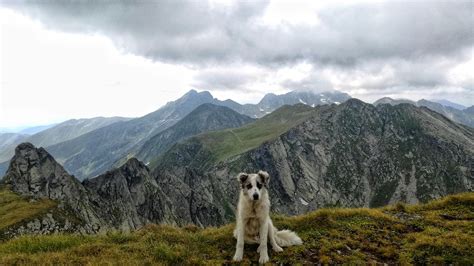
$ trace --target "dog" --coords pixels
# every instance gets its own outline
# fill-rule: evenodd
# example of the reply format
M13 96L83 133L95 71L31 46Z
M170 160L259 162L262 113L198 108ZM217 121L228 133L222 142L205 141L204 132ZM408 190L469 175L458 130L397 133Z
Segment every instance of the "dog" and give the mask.
M236 216L236 227L234 231L234 236L237 240L236 249L233 261L241 261L243 257L244 243L252 244L253 243L260 243L257 252L260 254L259 259L259 263L263 264L269 261L267 242L269 241L274 251L279 252L283 251L282 247L302 244L301 238L294 232L287 230L278 231L274 226L269 215L270 211L270 203L268 189L269 181L270 177L268 173L264 171L260 171L256 174L240 173L237 178L241 186Z

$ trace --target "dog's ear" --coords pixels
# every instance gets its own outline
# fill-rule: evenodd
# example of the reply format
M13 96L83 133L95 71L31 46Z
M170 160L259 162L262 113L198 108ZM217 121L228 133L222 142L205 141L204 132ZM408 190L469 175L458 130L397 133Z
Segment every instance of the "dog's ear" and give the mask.
M266 185L269 183L270 176L269 176L268 172L260 170L258 173L258 174L260 177L263 183Z
M237 177L237 178L242 185L248 178L248 174L246 173L239 173Z

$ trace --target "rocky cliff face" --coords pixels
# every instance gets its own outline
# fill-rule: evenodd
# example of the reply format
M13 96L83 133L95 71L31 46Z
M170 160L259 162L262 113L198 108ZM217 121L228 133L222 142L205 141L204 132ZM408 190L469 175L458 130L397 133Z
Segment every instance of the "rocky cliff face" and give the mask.
M42 148L35 148L31 143L23 143L18 146L2 183L9 186L13 191L21 195L36 198L48 198L59 202L58 209L25 225L14 229L11 234L17 233L50 230L65 231L71 230L92 233L112 229L117 229L126 231L138 228L148 223L156 223L165 222L173 224L176 220L171 211L173 204L161 190L154 179L150 176L148 168L143 164L133 157L122 166L90 180L85 180L82 185L75 177L70 175Z
M73 212L76 217L74 219L79 219L87 232L96 232L104 224L99 214L100 210L90 202L95 195L90 195L78 180L66 172L62 166L57 163L53 157L42 148L37 149L30 143L21 143L15 150L15 154L10 163L10 165L2 182L10 186L13 191L22 195L29 196L36 198L48 198L56 200L60 203L59 207L66 211Z
M147 167L141 162L134 158L132 158L119 168L115 169L97 177L83 182L84 185L91 194L97 194L100 200L95 203L101 206L101 215L107 220L111 227L123 230L129 230L138 228L148 223L175 223L175 217L173 217L171 209L173 205L151 176Z
M357 100L350 100L338 106L315 108L312 117L271 141L266 142L252 150L209 166L198 163L211 156L207 147L196 138L191 139L163 156L163 161L155 170L157 181L164 191L174 191L178 189L185 193L181 198L181 205L185 205L190 210L180 215L203 224L212 224L216 221L227 221L231 219L233 205L236 201L238 187L233 176L242 171L254 172L260 169L268 171L272 176L270 186L273 211L286 214L298 214L326 206L374 207L401 201L411 203L428 200L452 193L474 190L474 133L472 129L455 123L428 109L405 104L395 106L383 105L376 107ZM203 212L213 219L198 216Z

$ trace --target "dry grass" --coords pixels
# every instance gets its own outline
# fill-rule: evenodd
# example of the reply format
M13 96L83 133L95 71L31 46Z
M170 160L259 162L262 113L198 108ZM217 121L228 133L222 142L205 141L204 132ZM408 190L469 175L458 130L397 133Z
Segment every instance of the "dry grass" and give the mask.
M46 199L31 201L27 199L23 198L16 194L12 192L6 187L0 187L0 231L1 231L8 227L18 223L26 219L30 219L37 216L45 213L56 206L56 202Z
M474 242L474 193L466 193L452 196L423 205L409 206L401 204L379 209L324 209L304 215L295 217L274 216L274 222L280 228L286 228L294 230L303 238L304 245L284 249L283 253L275 254L270 250L271 262L281 264L346 263L352 264L384 262L398 264L474 264L474 257L471 247ZM0 264L124 264L128 265L157 264L171 265L182 264L223 264L232 263L235 241L232 237L233 224L215 228L199 228L192 226L180 228L163 225L150 225L138 231L128 234L118 232L94 236L64 235L36 236L26 236L0 243ZM257 263L256 245L246 245L244 256L244 264Z

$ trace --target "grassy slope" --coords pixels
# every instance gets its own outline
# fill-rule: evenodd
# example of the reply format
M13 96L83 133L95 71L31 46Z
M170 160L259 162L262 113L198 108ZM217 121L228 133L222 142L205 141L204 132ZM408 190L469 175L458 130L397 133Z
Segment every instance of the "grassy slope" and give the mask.
M253 149L265 142L276 138L287 131L291 128L303 122L313 114L315 109L303 104L298 104L291 106L283 106L270 114L254 122L238 128L228 129L204 133L187 140L188 143L195 141L202 143L205 148L213 158L208 158L213 162L218 162ZM166 154L166 153L152 160L150 164L151 168L155 168L159 162Z
M28 199L23 198L7 189L6 187L0 187L0 231L1 231L10 226L14 225L41 215L45 213L56 206L56 203L50 200L45 199L29 202Z
M277 110L273 113L255 122L236 129L229 129L221 131L211 132L207 134L200 135L199 138L209 149L212 153L216 155L217 160L220 161L233 156L239 154L257 147L266 141L274 139L288 130L292 127L304 121L312 114L314 109L304 105L297 105L293 106L285 106Z
M296 231L303 239L304 245L295 247L285 248L282 253L276 254L270 251L271 263L306 263L319 262L328 263L389 262L396 263L449 263L474 264L474 256L470 246L474 241L474 193L465 193L447 197L424 205L408 206L400 204L378 209L324 209L297 217L274 217L275 224L280 228L288 228ZM117 264L175 264L179 263L194 264L219 264L231 262L234 250L235 241L232 237L233 224L221 227L201 229L192 226L181 228L162 225L151 225L130 234L117 233L97 236L62 235L38 236L26 236L0 243L0 264L80 263L101 264L108 263ZM258 259L255 245L246 245L244 257L246 263L255 263Z

